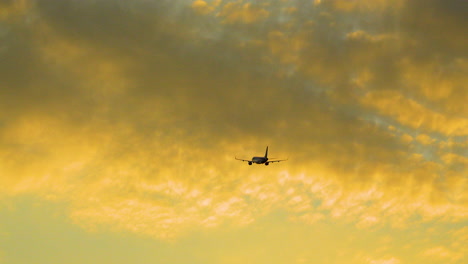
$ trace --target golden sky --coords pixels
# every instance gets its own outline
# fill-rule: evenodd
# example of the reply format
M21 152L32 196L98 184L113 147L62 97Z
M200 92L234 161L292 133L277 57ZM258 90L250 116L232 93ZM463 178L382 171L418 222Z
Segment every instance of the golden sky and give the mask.
M0 264L41 263L64 263L280 264L309 263L366 264L467 263L468 225L467 177L468 173L468 51L466 2L462 0L150 0L0 0ZM290 158L287 162L249 166L233 158L261 155L268 144L271 157Z

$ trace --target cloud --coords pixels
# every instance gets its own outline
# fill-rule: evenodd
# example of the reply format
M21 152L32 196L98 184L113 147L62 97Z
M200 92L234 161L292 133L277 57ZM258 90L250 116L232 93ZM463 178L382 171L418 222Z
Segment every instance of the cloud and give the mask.
M393 8L396 9L401 8L404 2L405 1L399 0L395 1L383 0L371 1L373 0L360 0L356 1L336 0L325 0L324 3L332 5L336 9L340 11L350 12L363 11L372 12L379 11L383 9ZM321 1L317 1L320 3Z
M365 230L399 230L417 226L458 224L466 220L466 128L464 76L466 61L460 55L460 45L437 38L437 53L426 35L417 33L423 24L417 21L418 8L445 16L457 10L450 4L434 1L440 9L428 9L422 1L401 1L395 11L389 1L349 1L324 1L287 3L234 1L229 2L137 1L130 3L102 1L38 1L14 16L25 18L12 21L2 37L8 51L1 53L0 156L1 190L3 198L33 194L47 200L66 202L71 218L78 225L91 230L127 231L162 239L177 239L194 231L245 227L277 211L286 212L288 221L308 225L331 221ZM234 155L257 155L266 145L270 145L271 153L291 158L288 162L267 166L244 166L233 159ZM456 255L459 248L431 247L423 255ZM397 263L405 259L389 255L381 258L369 258L368 263ZM460 15L443 24L458 34ZM436 25L438 15L421 17Z
M13 21L19 17L20 17L24 16L31 7L31 3L29 1L25 0L22 0L18 1L3 1L0 5L0 21Z
M192 6L192 7L197 13L202 15L206 15L215 11L221 5L222 1L220 0L216 0L209 2L208 2L201 0L200 0L193 1Z
M377 35L375 36L368 33L364 31L360 30L352 32L351 32L346 35L347 39L357 41L372 42L376 42L385 41L392 37L393 36L385 35Z
M219 16L224 18L223 21L225 23L241 23L250 24L259 21L263 20L269 16L269 12L266 10L249 2L244 3L243 0L238 0L240 1L235 1L226 3L222 8L218 15Z
M379 260L371 259L369 257L368 262L370 264L398 264L402 262L397 258L393 257L389 257L391 258L377 259Z
M462 136L467 135L468 119L464 118L454 117L444 115L427 108L415 101L404 97L399 92L393 91L380 91L366 94L362 99L363 104L377 109L381 113L396 119L400 124L409 126L416 129L423 129L421 131L436 132L450 136Z
M207 14L213 11L213 7L209 6L208 3L202 0L197 0L192 3L192 8L193 8L200 14Z
M449 263L455 263L459 260L463 259L464 254L461 252L454 252L447 248L443 246L440 246L436 247L430 248L421 253L427 258L432 258L444 260L449 261Z

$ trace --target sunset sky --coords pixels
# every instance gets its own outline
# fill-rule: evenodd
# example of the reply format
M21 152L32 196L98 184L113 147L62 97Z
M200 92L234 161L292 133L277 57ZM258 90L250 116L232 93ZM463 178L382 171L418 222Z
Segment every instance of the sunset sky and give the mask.
M0 264L149 264L425 264L468 263L468 1L462 0L91 0L0 0ZM285 162L252 166L234 159L263 155L267 145L270 157L290 159Z

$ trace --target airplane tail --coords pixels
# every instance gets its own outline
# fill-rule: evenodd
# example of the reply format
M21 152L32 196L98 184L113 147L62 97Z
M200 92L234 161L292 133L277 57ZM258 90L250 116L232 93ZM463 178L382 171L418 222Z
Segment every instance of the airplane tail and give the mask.
M268 146L266 147L265 158L268 158Z

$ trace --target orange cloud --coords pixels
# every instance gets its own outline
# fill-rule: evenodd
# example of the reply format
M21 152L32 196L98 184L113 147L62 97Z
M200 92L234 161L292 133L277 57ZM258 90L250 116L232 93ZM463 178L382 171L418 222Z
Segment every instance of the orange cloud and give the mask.
M430 248L426 250L422 253L422 255L428 258L442 259L443 260L449 261L449 263L454 263L459 260L461 260L464 256L465 255L461 252L455 252L443 246L439 246L431 248Z
M281 24L268 23L276 7L236 1L218 7L223 39L206 41L197 35L198 25L190 25L192 17L152 22L160 16L138 17L134 26L127 29L104 23L89 24L74 13L81 8L70 8L75 16L63 15L64 10L47 9L41 15L50 19L47 23L36 23L32 33L34 47L29 52L36 55L41 71L30 73L31 88L20 82L14 89L7 87L12 104L0 103L0 190L4 197L34 195L40 199L64 202L75 223L90 230L126 231L165 240L174 240L193 231L251 226L261 219L280 211L286 214L285 220L309 228L328 223L365 230L411 230L415 227L457 225L467 219L465 143L453 136L466 136L467 118L453 113L462 108L463 94L456 98L462 78L460 72L446 75L437 82L442 88L431 94L431 77L408 96L408 90L372 90L375 82L386 81L387 68L375 70L376 66L387 64L379 60L395 55L380 44L395 40L392 34L373 27L349 32L350 26L337 14L322 15L300 18L304 10L291 8L297 20ZM288 162L269 166L246 166L235 161L233 156L264 145L272 143L291 157ZM428 245L422 256L441 256L442 262L460 253L467 236L461 231L453 235L454 245ZM434 65L418 71L418 63L408 60L397 64L412 73L388 72L390 76L406 84L416 84L416 80L438 68ZM403 263L406 258L388 254L370 258L361 257L354 263ZM214 2L192 1L192 8L201 14L214 14ZM298 71L284 78L270 73L284 70L284 65L290 65ZM97 22L118 21L123 13L107 14ZM364 117L376 114L393 120L392 126L379 119L370 121ZM59 29L65 24L81 33L68 35ZM436 159L426 158L424 151L431 148L438 150ZM324 0L315 2L314 8L328 8ZM238 30L236 26L225 24L249 24L248 30ZM463 69L464 60L453 62L454 69ZM114 31L118 33L109 41L102 40ZM14 60L30 53L19 50ZM344 100L339 102L329 99L342 94ZM187 23L171 29L171 23ZM266 23L258 28L253 24L260 21ZM439 140L437 132L449 139ZM446 108L449 102L454 102L454 108ZM242 41L248 44L238 49ZM193 21L207 18L198 16Z
M394 118L397 121L401 124L417 129L422 129L431 132L438 132L446 135L457 136L468 135L468 119L461 117L455 117L441 114L426 107L414 100L405 97L404 95L397 91L385 90L387 91L381 91L369 92L363 97L360 99L362 104L376 109L380 114Z
M406 85L402 87L406 92L431 103L437 108L438 112L442 114L463 118L468 115L468 109L464 107L464 103L468 98L468 93L464 86L466 79L466 73L468 70L468 61L457 57L450 65L446 65L436 60L425 63L416 63L406 59L402 60L400 66L403 72L402 76L402 80Z
M26 0L19 0L15 1L8 1L1 3L0 4L0 21L6 21L15 19L20 16L26 15L28 11L30 11L33 5L30 1Z
M300 57L300 53L307 45L305 40L306 36L305 34L294 34L293 36L289 36L284 33L280 31L273 31L268 34L268 39L267 43L268 47L272 54L279 58L281 63L288 64L300 64L301 59Z
M322 2L326 3L329 2L338 10L348 12L352 12L358 10L374 11L378 11L387 8L399 8L403 6L404 0L346 0L324 0L322 1L318 1L318 3Z
M197 0L192 3L192 7L197 13L205 15L210 13L214 11L215 7L215 5L211 5L206 2L206 1L201 0Z
M224 5L222 9L219 13L218 16L222 17L224 23L230 23L228 24L236 23L240 23L251 24L263 20L269 16L269 12L262 8L255 6L250 3L245 3L241 0L234 2L230 2Z
M362 30L357 30L359 31L354 31L346 34L346 38L349 40L361 41L370 42L379 42L392 40L396 38L396 37L389 34L372 35Z
M416 137L416 139L417 141L423 144L427 145L431 144L435 142L435 139L432 138L426 134L421 134Z

